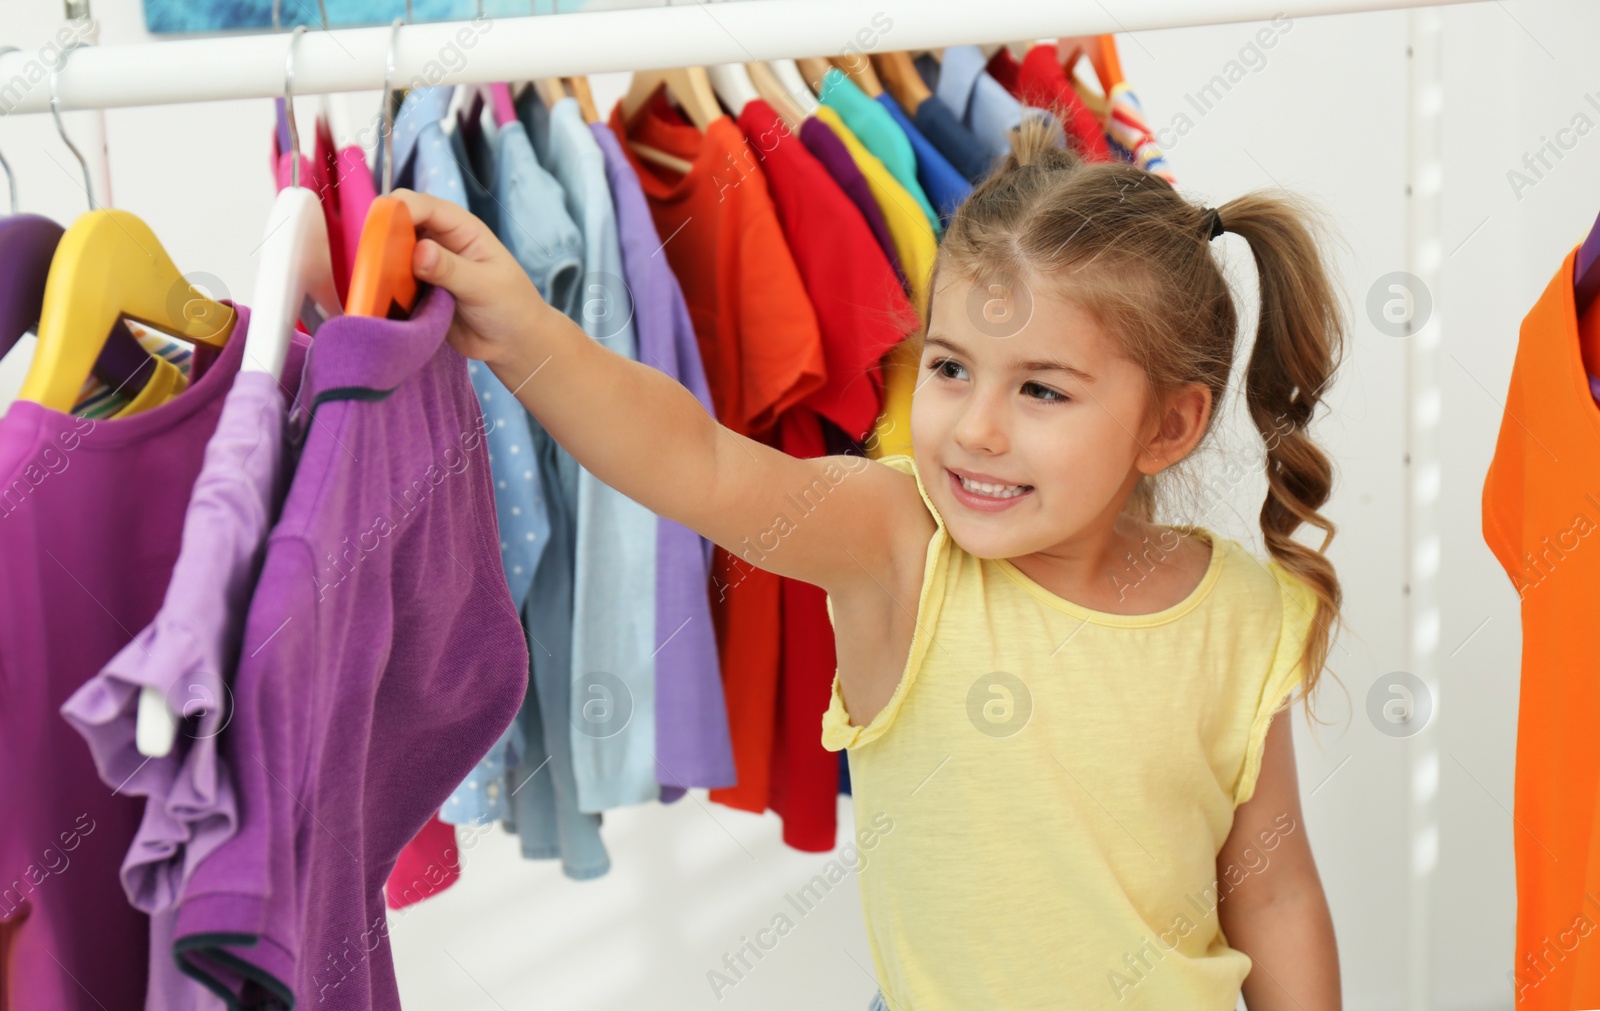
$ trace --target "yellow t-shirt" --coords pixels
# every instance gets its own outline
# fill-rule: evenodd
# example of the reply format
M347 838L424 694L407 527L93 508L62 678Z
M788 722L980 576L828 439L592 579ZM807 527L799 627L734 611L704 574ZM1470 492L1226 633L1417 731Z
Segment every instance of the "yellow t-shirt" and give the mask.
M1214 547L1207 573L1187 599L1155 614L1117 615L1084 608L1047 591L1004 560L980 560L953 543L918 477L918 487L937 526L928 548L909 660L889 703L867 726L851 726L836 679L821 729L827 750L847 749L862 862L858 879L877 976L891 1007L952 1011L980 1008L1131 1008L1232 1011L1252 962L1226 943L1217 916L1217 855L1230 832L1235 807L1253 795L1268 724L1303 676L1298 659L1316 604L1310 588L1271 560L1264 567L1243 546L1198 527L1173 528L1205 538ZM915 475L911 458L894 457L882 462ZM1158 564L1163 545L1154 544L1141 568Z
M928 290L937 250L937 239L918 202L844 124L835 110L823 105L814 114L837 134L865 179L882 214L910 289L912 304L919 313L926 314ZM868 455L879 459L890 455L911 455L910 415L912 396L916 383L919 357L908 340L891 350L884 360L884 409L875 426Z

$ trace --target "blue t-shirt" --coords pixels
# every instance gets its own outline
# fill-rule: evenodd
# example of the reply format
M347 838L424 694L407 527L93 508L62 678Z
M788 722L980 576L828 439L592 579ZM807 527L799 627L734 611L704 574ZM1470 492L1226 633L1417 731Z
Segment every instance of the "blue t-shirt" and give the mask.
M569 729L579 811L594 812L658 799L655 729L655 609L657 516L580 467L577 484L571 694L565 722L546 716L546 729ZM529 88L518 107L541 164L560 182L568 211L583 233L585 258L580 303L573 317L592 338L629 360L639 358L631 294L624 279L615 211L605 172L604 156L572 98L564 98L550 108Z
M468 373L483 412L495 500L503 568L517 614L521 614L541 558L550 538L550 525L545 498L536 464L527 413L493 373L480 362L468 361ZM394 121L393 146L396 166L395 183L450 201L469 209L466 181L442 127L453 87L424 87L411 90ZM508 817L506 774L526 748L519 723L515 720L441 808L440 819L451 824L485 824Z
M609 869L609 858L599 837L600 815L578 812L567 721L546 718L548 712L566 713L565 698L570 694L574 645L575 541L580 469L531 415L528 424L549 518L550 536L521 615L529 641L531 672L529 691L517 720L525 746L506 772L507 825L518 833L525 858L561 858L564 874L579 879L599 876ZM584 265L584 236L568 212L562 186L539 162L523 123L513 122L496 129L486 119L475 132L459 128L450 136L456 159L466 180L470 208L489 225L528 273L547 302L569 315L578 311ZM475 134L469 151L467 132Z
M935 206L942 223L947 224L955 209L970 195L972 187L967 181L917 128L888 93L882 93L877 99L909 140L916 159L917 176L925 193Z

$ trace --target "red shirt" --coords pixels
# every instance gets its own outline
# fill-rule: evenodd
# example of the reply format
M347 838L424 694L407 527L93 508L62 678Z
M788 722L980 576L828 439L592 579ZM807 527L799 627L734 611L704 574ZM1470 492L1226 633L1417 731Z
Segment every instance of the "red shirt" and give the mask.
M669 262L682 287L701 353L718 422L741 434L767 440L781 414L812 397L825 383L824 355L817 319L781 230L762 167L731 118L718 117L703 134L671 105L662 89L626 123L619 102L609 120L640 180ZM714 553L711 593L738 784L709 792L711 800L760 813L767 808L781 646L779 577L735 557L719 546ZM691 170L682 174L640 158L629 142L638 142L692 162Z
M881 358L916 322L898 278L863 217L826 170L765 100L754 100L740 112L739 124L762 165L783 231L817 316L829 380L800 406L784 413L779 422L779 447L792 456L811 458L826 455L819 414L856 440L865 439L881 409ZM781 580L782 654L771 770L770 806L782 817L785 843L799 849L818 853L835 846L839 759L821 746L820 724L829 702L836 662L832 627L826 613L825 591L813 585L785 578Z
M1034 45L1019 64L1006 47L1002 47L990 58L987 71L1014 96L1027 105L1052 111L1062 123L1077 152L1088 161L1114 161L1107 143L1104 128L1099 119L1083 102L1059 60L1054 45Z

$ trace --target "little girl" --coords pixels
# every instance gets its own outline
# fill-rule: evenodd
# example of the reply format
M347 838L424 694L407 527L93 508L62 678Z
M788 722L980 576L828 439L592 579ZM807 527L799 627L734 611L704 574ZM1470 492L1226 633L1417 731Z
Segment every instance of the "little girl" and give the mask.
M1164 181L1132 165L1082 162L1030 119L1010 155L957 211L943 239L916 341L922 355L910 420L914 457L797 459L719 426L689 392L658 370L610 352L541 300L522 269L479 219L442 200L399 190L420 231L414 272L457 298L451 345L486 363L560 444L604 483L731 550L779 527L747 561L827 590L839 664L821 734L827 749L848 749L862 864L858 879L880 992L872 1006L903 1011L1130 1007L1180 1011L1232 1011L1242 990L1250 1011L1329 1011L1341 1005L1334 930L1301 813L1287 706L1295 687L1308 702L1327 653L1342 595L1325 549L1335 527L1318 512L1331 492L1332 466L1306 430L1336 368L1343 337L1340 305L1298 202L1252 193L1210 211L1187 202ZM1269 562L1202 527L1155 524L1155 477L1193 453L1212 428L1234 364L1236 309L1209 242L1223 230L1245 237L1257 263L1263 305L1242 391L1264 445L1268 492L1260 516ZM1303 522L1325 533L1319 550L1292 538ZM805 491L810 512L793 516L794 496Z

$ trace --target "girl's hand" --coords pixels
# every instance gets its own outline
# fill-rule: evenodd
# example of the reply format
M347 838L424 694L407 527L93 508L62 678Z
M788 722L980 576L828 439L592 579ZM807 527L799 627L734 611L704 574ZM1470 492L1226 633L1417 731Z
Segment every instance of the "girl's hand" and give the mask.
M419 237L411 265L417 279L447 289L456 300L456 311L447 337L450 343L461 355L493 365L510 363L529 356L541 330L540 322L551 311L521 266L481 220L452 202L400 188L390 194L406 203Z

